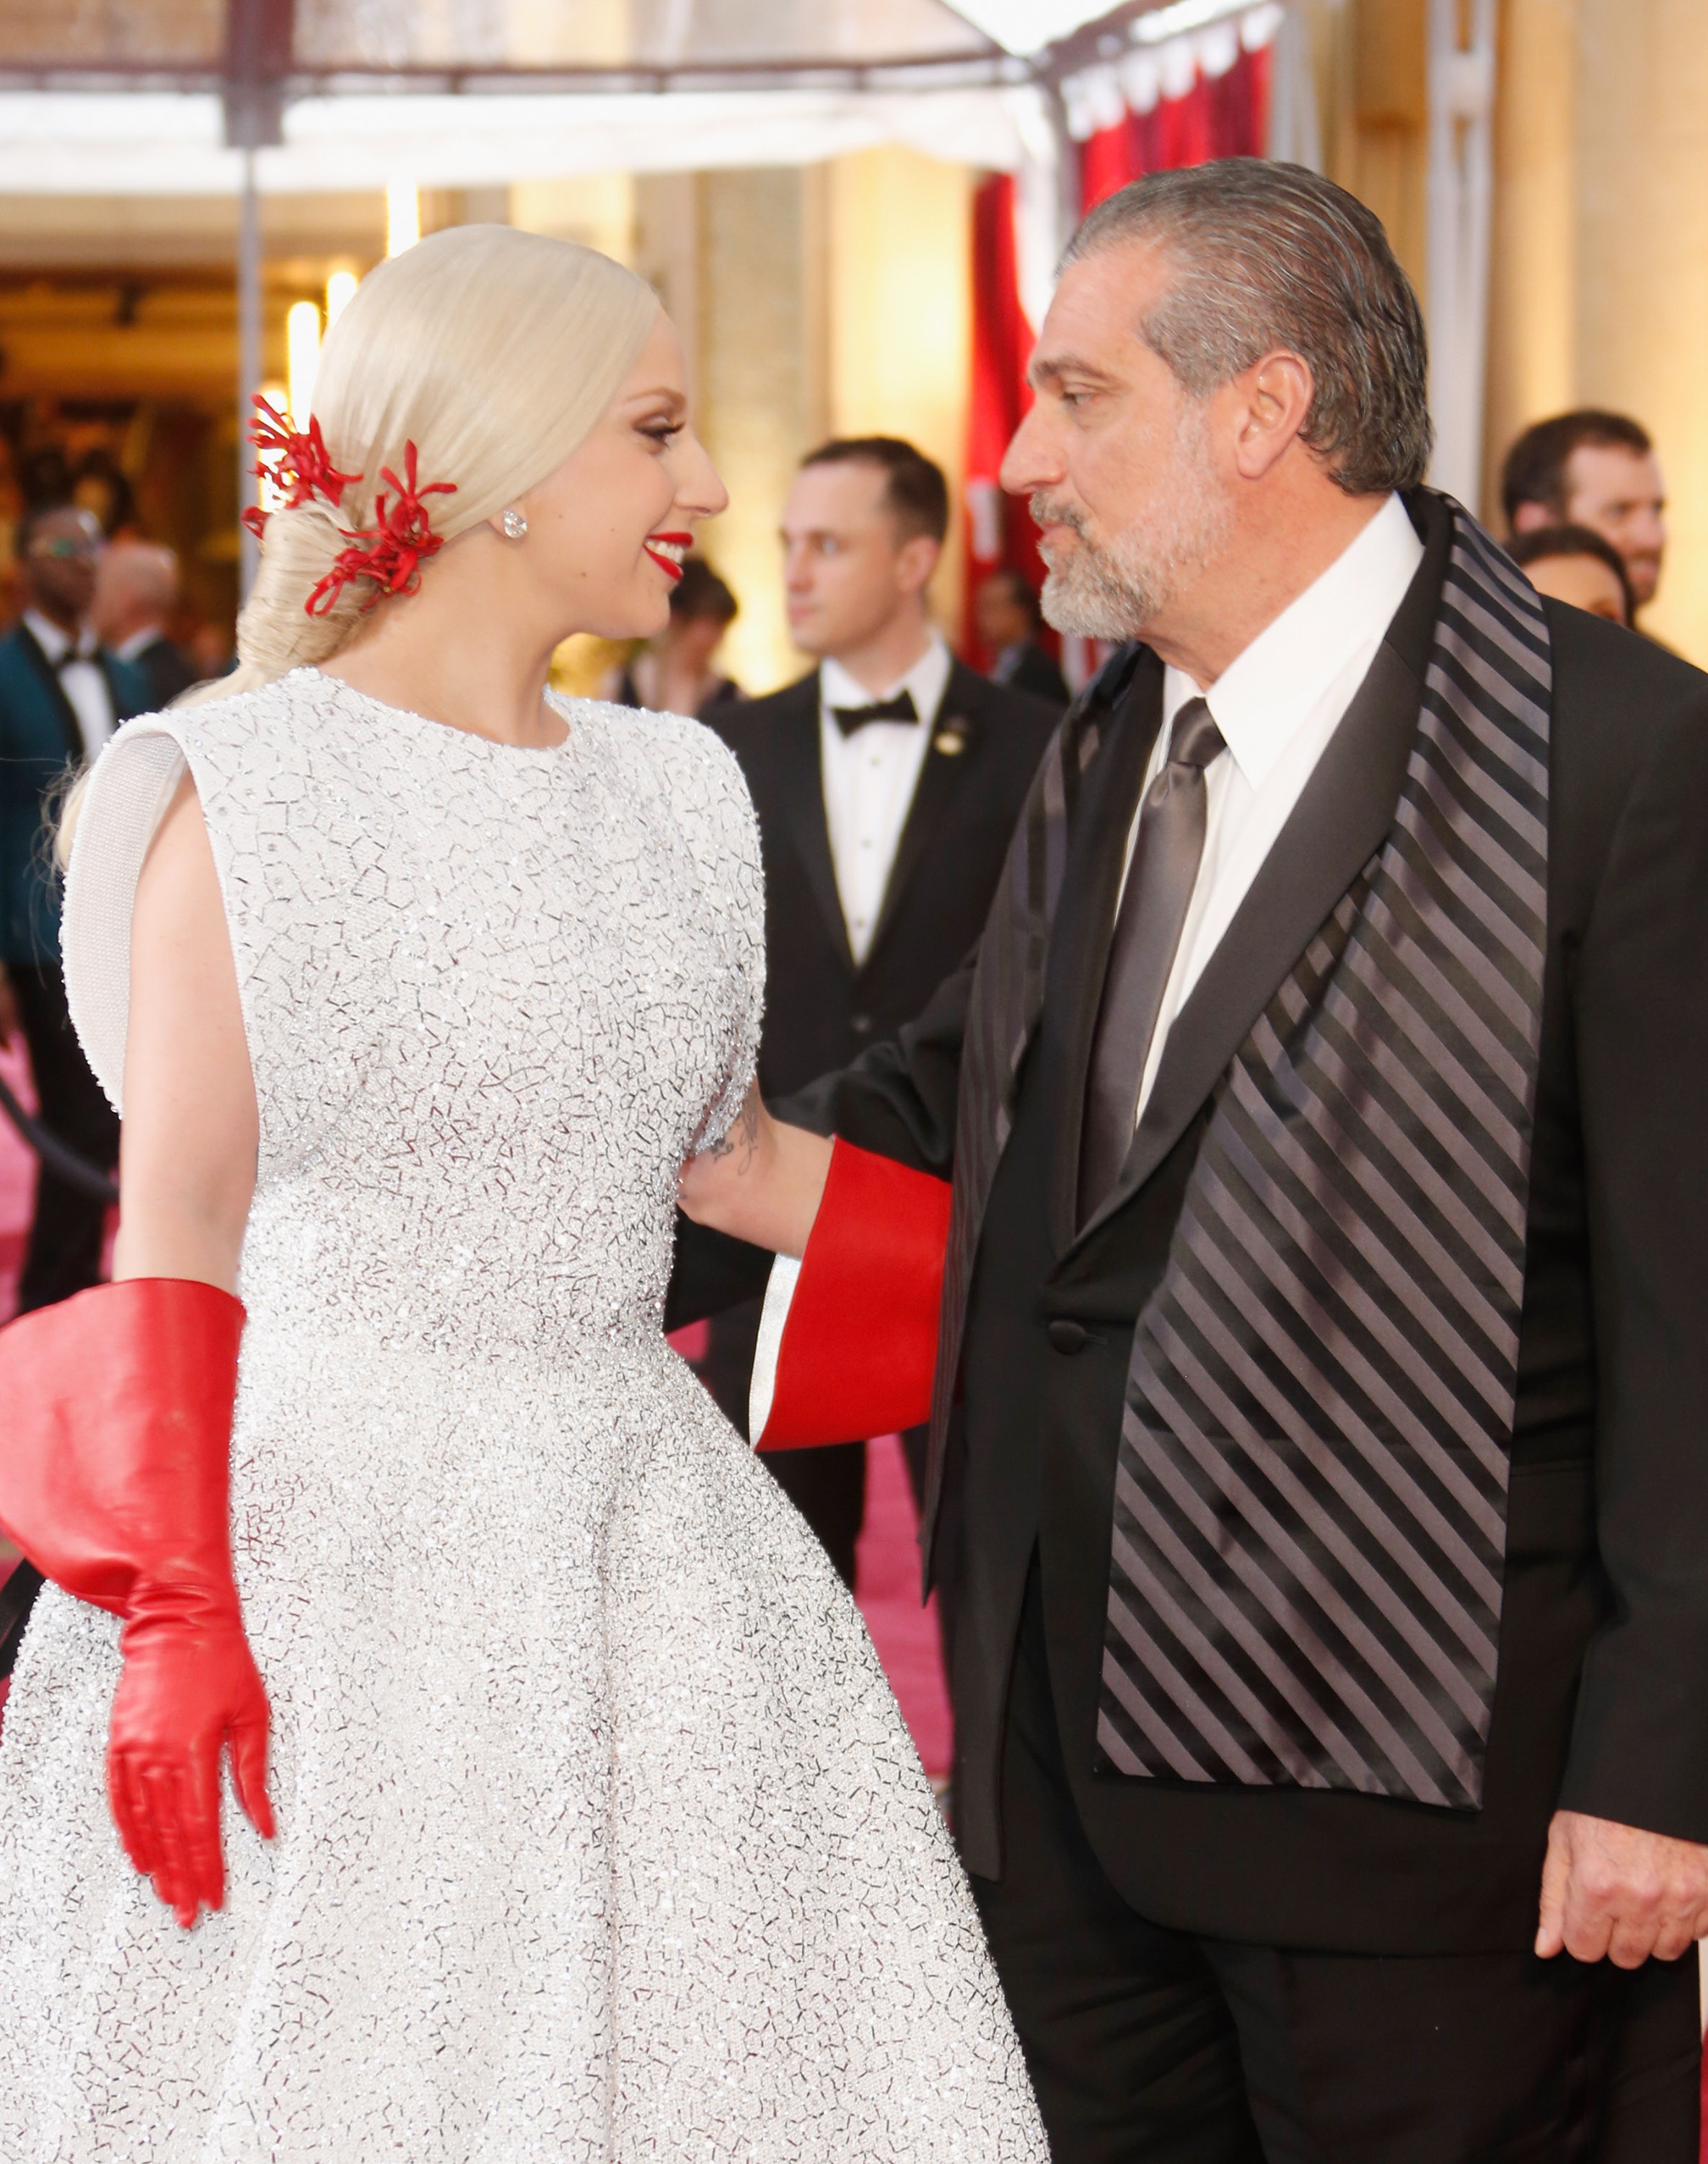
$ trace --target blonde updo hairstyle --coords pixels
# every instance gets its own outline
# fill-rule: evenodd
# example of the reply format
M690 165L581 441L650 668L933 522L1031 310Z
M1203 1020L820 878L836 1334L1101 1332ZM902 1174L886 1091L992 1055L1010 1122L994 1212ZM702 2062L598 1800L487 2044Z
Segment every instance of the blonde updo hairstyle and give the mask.
M345 584L327 613L309 615L306 603L355 531L371 527L384 467L402 475L407 444L417 445L418 484L454 482L456 492L426 499L433 531L447 542L490 517L554 471L582 443L614 397L660 313L656 294L640 279L596 249L507 228L474 224L434 234L369 272L325 338L312 402L333 467L362 478L344 490L336 512L318 498L295 509L275 509L265 523L258 577L237 625L238 668L175 701L185 706L229 697L335 655L355 634L376 588L360 577ZM88 771L66 793L57 823L55 855L68 864Z
M591 248L497 225L469 225L434 234L368 273L325 339L312 403L334 468L361 475L334 511L320 500L272 512L265 525L259 574L237 626L238 670L191 695L195 699L226 697L332 657L355 636L376 589L360 577L346 584L327 613L309 615L305 604L347 544L343 529L371 528L384 467L402 475L407 443L417 445L419 483L454 482L456 492L426 499L434 532L447 542L492 517L563 465L586 438L614 397L658 317L659 301L642 279Z

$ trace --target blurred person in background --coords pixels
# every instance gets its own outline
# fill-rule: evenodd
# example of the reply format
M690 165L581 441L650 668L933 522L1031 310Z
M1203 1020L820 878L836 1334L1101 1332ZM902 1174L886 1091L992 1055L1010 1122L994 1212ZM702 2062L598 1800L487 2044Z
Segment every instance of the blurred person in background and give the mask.
M832 440L811 454L796 475L781 517L787 610L795 643L819 665L786 690L710 716L739 758L758 812L765 871L768 995L758 1072L765 1096L784 1094L891 1037L921 1009L980 934L1019 809L1057 717L1054 706L984 679L954 659L931 621L927 595L948 532L949 498L943 472L910 444L894 438ZM866 1442L860 1439L765 1459L851 1586L865 1499ZM759 1302L713 1319L702 1376L730 1420L745 1434ZM916 1488L923 1463L923 1432L908 1441Z
M166 634L166 623L179 597L180 575L177 556L169 547L127 538L110 544L100 561L90 615L91 625L103 646L139 670L147 680L152 706L161 710L199 679L199 673Z
M24 501L18 479L16 451L10 439L0 433L0 622L10 622L21 606L16 565L18 523L24 513Z
M1507 454L1502 471L1502 501L1510 533L1515 536L1567 524L1587 528L1609 542L1623 561L1637 611L1645 607L1657 592L1667 536L1663 481L1651 439L1641 424L1627 416L1597 409L1580 409L1537 423L1520 435Z
M613 674L603 695L624 706L707 718L712 708L743 697L739 685L714 668L715 655L739 608L732 590L703 559L691 556L684 562L681 579L670 596L670 622L659 638L638 651L627 666Z
M111 449L98 444L89 449L79 462L71 492L71 502L94 513L108 539L135 538L134 491Z
M20 620L0 642L0 1043L21 1030L29 1051L41 1120L71 1150L108 1171L118 1162L118 1121L84 1059L68 1016L60 955L60 908L45 838L47 817L67 772L93 759L119 722L153 704L142 673L99 643L89 620L104 543L98 522L88 510L66 504L26 514L18 528L18 555L25 607ZM40 1173L18 1291L19 1312L55 1303L97 1281L105 1223L105 1205L43 1169Z
M1019 572L1006 568L989 575L980 585L975 596L975 612L980 639L994 658L987 673L991 680L1042 697L1064 709L1069 702L1069 691L1059 664L1038 637L1043 621L1038 596Z
M199 681L227 675L237 664L233 633L229 626L209 622L198 625L187 638L185 649Z
M1630 628L1633 622L1635 602L1624 561L1610 543L1588 528L1569 524L1541 528L1516 536L1508 545L1508 552L1538 592Z

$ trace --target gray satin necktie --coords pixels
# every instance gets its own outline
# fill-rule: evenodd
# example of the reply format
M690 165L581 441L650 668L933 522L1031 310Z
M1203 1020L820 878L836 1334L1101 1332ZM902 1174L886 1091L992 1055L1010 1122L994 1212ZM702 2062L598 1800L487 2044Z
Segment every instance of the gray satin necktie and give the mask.
M1086 1222L1113 1188L1133 1142L1139 1088L1201 864L1207 822L1205 769L1226 746L1204 698L1190 699L1175 717L1167 759L1144 794L1133 858L1118 911L1091 1051L1081 1142L1079 1200L1080 1222Z

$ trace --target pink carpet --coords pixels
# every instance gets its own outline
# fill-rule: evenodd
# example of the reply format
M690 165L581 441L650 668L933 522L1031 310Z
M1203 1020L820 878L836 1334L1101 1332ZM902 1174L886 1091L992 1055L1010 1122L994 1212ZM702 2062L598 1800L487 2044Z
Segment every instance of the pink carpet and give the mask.
M0 1115L0 1321L10 1317L13 1310L17 1284L33 1205L35 1162L8 1121ZM27 1058L20 1044L0 1049L0 1074L30 1111L35 1108Z
M856 1554L856 1596L873 1642L907 1724L928 1776L939 1788L949 1779L953 1752L952 1719L940 1648L935 1594L928 1607L920 1605L917 1516L900 1437L889 1434L869 1443L867 1511Z
M0 1321L10 1317L15 1303L17 1283L33 1204L35 1163L3 1116L0 1116ZM34 1109L27 1058L19 1046L0 1049L0 1074L29 1109ZM17 1559L17 1551L0 1536L0 1584L9 1576ZM0 1719L3 1712L10 1678L0 1678Z

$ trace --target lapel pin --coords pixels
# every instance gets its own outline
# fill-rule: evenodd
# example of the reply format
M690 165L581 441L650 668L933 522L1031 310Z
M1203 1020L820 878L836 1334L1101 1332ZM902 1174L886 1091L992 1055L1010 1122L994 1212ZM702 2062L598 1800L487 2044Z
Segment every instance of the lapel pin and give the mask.
M966 725L959 717L951 717L933 738L933 748L940 754L951 757L958 755L964 749L967 740Z

